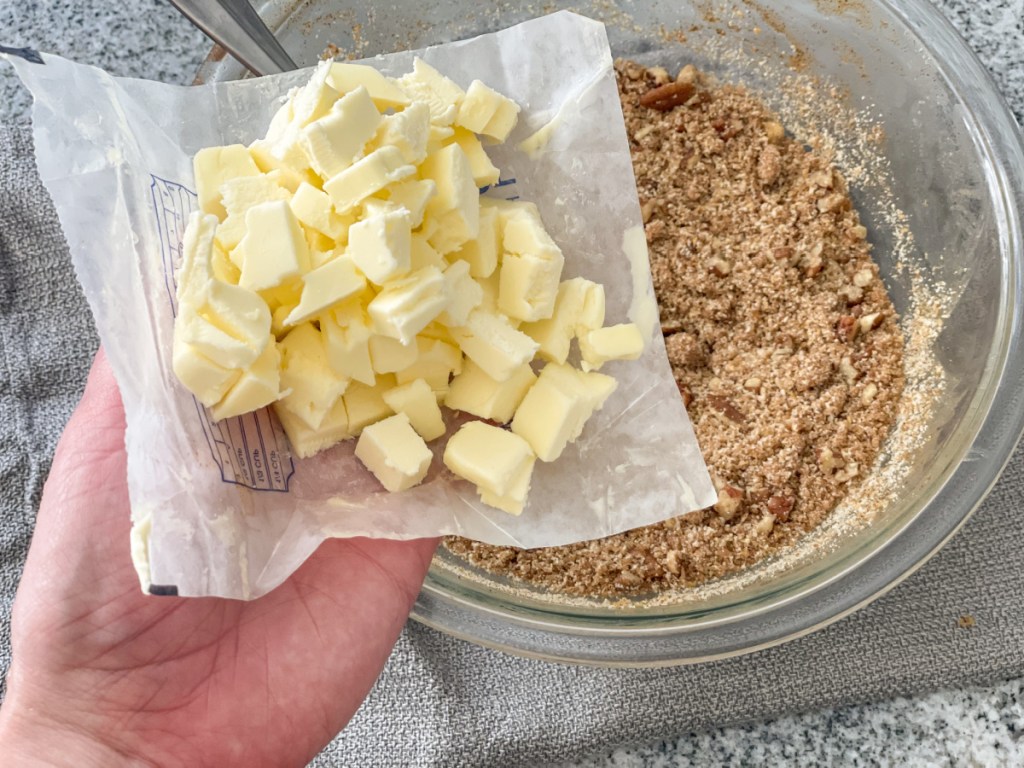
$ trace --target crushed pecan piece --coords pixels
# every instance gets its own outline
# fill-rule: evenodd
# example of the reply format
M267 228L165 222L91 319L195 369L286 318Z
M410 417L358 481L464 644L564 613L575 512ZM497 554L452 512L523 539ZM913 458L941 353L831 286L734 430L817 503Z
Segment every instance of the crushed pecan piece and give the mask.
M687 102L693 96L696 89L692 82L676 81L654 88L641 96L639 102L642 106L661 111L668 111Z

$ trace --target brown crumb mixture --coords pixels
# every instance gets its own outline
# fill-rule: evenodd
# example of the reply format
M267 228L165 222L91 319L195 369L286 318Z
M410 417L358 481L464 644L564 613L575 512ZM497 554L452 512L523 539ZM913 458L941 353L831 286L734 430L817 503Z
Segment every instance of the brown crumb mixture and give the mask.
M756 96L732 85L715 86L689 65L673 81L666 71L618 61L616 67L669 359L720 497L713 508L603 539L537 550L497 547L454 537L445 541L451 551L490 571L512 576L556 592L593 597L621 597L693 586L752 565L797 540L820 523L871 468L892 425L903 389L903 337L843 177L824 155L787 136L778 119Z

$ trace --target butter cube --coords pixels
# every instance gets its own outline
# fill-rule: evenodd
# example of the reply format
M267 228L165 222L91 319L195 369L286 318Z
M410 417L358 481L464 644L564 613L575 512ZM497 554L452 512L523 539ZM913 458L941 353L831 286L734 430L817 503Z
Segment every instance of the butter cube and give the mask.
M609 360L637 360L643 352L645 345L643 337L638 327L632 323L611 326L590 331L579 338L579 345L582 358L582 367L584 371L596 370Z
M367 307L377 333L399 340L402 344L409 344L420 331L446 308L448 301L445 278L437 267L428 266L407 276L387 283Z
M332 306L363 291L367 285L365 277L357 271L355 264L349 256L341 256L302 276L303 287L299 303L285 321L285 325L297 325L313 318Z
M470 266L466 261L456 260L446 268L443 275L445 283L445 290L448 300L446 308L439 316L441 322L451 326L461 326L467 322L470 312L481 304L483 297L483 291L479 284L470 276Z
M425 102L429 109L432 123L442 126L448 126L454 121L465 93L457 84L417 57L414 61L414 70L398 80L398 86L415 101Z
M270 331L270 311L258 295L244 288L219 281L214 278L212 262L215 249L214 234L218 223L215 216L196 212L191 215L185 234L183 246L184 256L178 277L178 317L174 327L174 342L182 355L190 348L218 366L229 369L246 367L257 359L266 346ZM200 376L198 370L188 371L184 361L180 361L183 375L178 375L190 390L189 376L197 381L205 381L203 399L210 399L217 388L209 389L210 377L216 370L200 363L205 372Z
M533 464L523 466L513 478L509 486L509 490L503 495L496 494L485 488L478 488L481 501L486 504L513 515L517 516L521 514L525 506L529 492L533 469Z
M475 133L485 135L498 142L504 142L515 125L519 111L518 104L495 91L478 80L474 80L468 88L460 106L456 120L457 124Z
M275 201L253 206L246 214L246 234L237 247L241 260L241 274L239 284L243 287L258 291L277 287L290 278L299 276L309 270L310 266L308 246L300 224L285 201Z
M486 203L487 198L481 198L480 203L478 236L464 243L461 247L451 258L457 258L470 263L470 274L477 279L489 277L497 268L501 247L497 210Z
M512 431L526 440L541 461L549 462L557 459L568 445L579 437L587 421L595 410L600 409L608 395L614 390L615 380L600 374L582 373L568 366L548 364L523 399L512 420ZM599 375L600 379L588 378Z
M451 144L429 155L420 167L420 174L423 179L433 180L437 187L437 193L427 204L426 213L437 220L438 229L429 239L433 247L443 254L456 250L469 240L476 238L479 233L479 193L473 179L469 161L462 149L456 144Z
M274 411L282 425L288 438L295 456L299 458L307 458L341 441L353 437L348 428L347 413L343 399L338 399L334 406L329 410L318 428L313 429L301 418L295 415L279 403L273 405Z
M347 93L359 87L365 88L378 109L382 111L392 108L402 108L410 103L408 96L398 87L397 83L370 66L340 62L331 62L327 81L338 93Z
M575 333L578 338L587 332L600 328L604 325L606 301L604 284L587 282L585 300L581 311L577 319Z
M219 401L241 377L242 371L237 368L230 368L216 363L192 345L184 341L176 326L172 346L172 369L179 380L204 406L211 407Z
M503 498L508 500L505 510L518 515L522 510L529 487L529 479L535 461L535 457L528 443L519 436L500 428L481 422L469 422L461 427L448 441L443 458L445 465L455 474L475 484L479 493L487 493L491 499Z
M320 327L325 340L328 360L331 367L340 377L349 378L368 386L374 386L376 378L370 353L369 342L373 334L371 324L360 302L352 301L322 315L320 319Z
M443 257L430 245L426 237L419 233L413 232L411 240L410 266L412 271L417 271L432 266L442 270L447 267L447 263Z
M510 421L528 391L537 379L529 364L524 364L515 369L506 381L500 382L494 380L472 361L467 361L461 373L452 379L449 390L445 398L445 405L450 409L462 411L484 419L504 424Z
M413 180L393 184L388 188L389 200L409 211L412 229L418 228L422 223L424 215L428 202L436 193L436 184L430 180Z
M482 300L480 308L493 313L499 313L498 300L500 288L500 270L496 270L489 277L476 279L482 290ZM520 322L509 318L508 321L512 324Z
M192 161L199 205L201 210L214 215L223 220L227 215L221 199L221 186L227 181L234 178L259 175L260 171L245 146L238 144L219 147L212 147L199 150Z
M519 366L532 360L538 346L532 339L512 327L495 314L478 309L472 311L465 326L450 329L451 333L466 356L475 362L492 378L500 382L507 381Z
M211 267L214 278L228 284L237 285L240 278L240 269L234 263L222 247L215 240L213 251L211 258Z
M288 164L274 154L276 146L266 139L258 139L252 142L248 148L250 153L260 171L266 174L275 173L277 183L284 188L294 193L302 182L313 183L319 183L318 178L313 170L308 167L308 160L298 143L299 134L296 130L292 138L296 142L294 153L300 157L296 168Z
M499 208L499 215L502 220L502 246L506 253L524 256L532 256L536 258L557 260L563 255L544 227L538 210L533 203L518 203L513 207Z
M385 146L377 149L326 181L323 187L333 201L337 213L345 214L365 199L392 183L413 175L417 169L412 165L406 164L398 148L391 146Z
M221 185L221 198L227 216L218 228L215 236L217 242L224 250L229 252L236 247L246 233L245 216L251 207L263 203L289 199L291 194L277 183L275 177L263 174L255 176L245 176L227 180Z
M352 165L353 161L363 150L364 146L376 133L381 121L381 116L365 87L359 87L337 100L327 114L313 121L303 128L300 141L313 169L325 178L333 177Z
M529 255L506 254L501 264L498 305L500 310L511 317L529 322L550 318L553 313L564 260L559 253L545 258Z
M424 379L416 379L384 392L383 400L397 413L405 415L415 431L426 441L431 441L445 434L446 430L442 415L432 388Z
M462 354L458 347L442 339L429 338L421 335L416 339L417 355L415 362L395 373L398 384L406 384L422 378L430 387L436 397L443 397L448 390L449 380L452 374L462 372Z
M384 116L370 145L374 149L391 146L397 149L406 163L416 166L423 161L427 155L431 132L430 111L426 103L418 102L395 114Z
M254 411L264 407L276 401L280 394L280 364L281 356L274 339L269 339L264 351L250 367L246 369L219 402L212 406L211 411L214 420L218 421Z
M340 95L329 83L331 66L329 62L321 61L309 81L291 94L291 124L300 128L326 115L330 110Z
M369 426L362 431L356 446L355 455L374 475L389 492L399 492L419 484L427 474L433 455L423 440L414 430L406 414L397 414Z
M551 318L525 324L519 328L539 344L538 355L549 362L564 363L568 356L571 341L574 336L584 314L584 310L588 299L595 305L596 299L591 298L591 293L599 290L601 295L602 321L603 323L603 286L585 279L577 277L563 282L558 286L553 313Z
M343 397L345 404L348 421L348 428L351 434L356 436L360 434L365 427L383 420L394 413L383 399L383 393L395 387L395 381L393 376L389 374L378 376L377 383L372 387L356 382L352 383Z
M455 130L453 138L454 142L460 146L469 160L471 172L476 186L480 188L486 187L497 183L500 176L498 168L494 166L478 138L467 130L460 128Z
M343 219L334 214L329 196L321 190L303 181L296 190L290 201L290 206L297 219L305 226L335 241L347 233L347 227Z
M348 386L348 379L338 376L328 363L324 341L321 332L307 322L290 331L279 344L282 357L281 368L281 389L287 392L277 403L302 420L313 430L317 430Z
M430 154L439 150L448 144L450 139L454 136L455 132L454 128L447 126L442 126L430 124L427 146L427 153Z
M402 209L369 217L351 226L348 234L349 240L347 252L367 278L377 285L382 285L389 280L406 274L410 270L411 250L411 228L408 212Z
M415 344L403 344L396 339L380 335L372 335L369 340L369 351L374 373L392 373L407 368L415 362L417 354L417 348Z

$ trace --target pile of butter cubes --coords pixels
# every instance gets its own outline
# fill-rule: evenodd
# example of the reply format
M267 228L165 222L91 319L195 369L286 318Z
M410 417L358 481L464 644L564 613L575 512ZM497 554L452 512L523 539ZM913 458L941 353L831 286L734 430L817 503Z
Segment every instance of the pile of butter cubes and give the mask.
M266 137L250 144L206 148L193 158L200 212L192 214L185 234L173 344L173 371L218 421L272 405L298 457L308 457L340 441L358 437L355 454L389 491L401 491L422 482L434 457L427 443L447 434L441 406L486 420L466 422L449 438L442 459L451 472L475 484L484 503L516 515L524 508L535 461L554 462L616 387L615 379L595 371L607 360L639 358L645 341L632 323L604 328L604 286L581 278L561 281L564 255L546 231L536 205L481 197L479 189L500 179L482 144L505 142L517 121L519 106L477 80L466 91L418 58L411 73L394 80L367 66L324 61L305 86L293 90L271 122ZM567 364L572 339L578 339L582 370Z

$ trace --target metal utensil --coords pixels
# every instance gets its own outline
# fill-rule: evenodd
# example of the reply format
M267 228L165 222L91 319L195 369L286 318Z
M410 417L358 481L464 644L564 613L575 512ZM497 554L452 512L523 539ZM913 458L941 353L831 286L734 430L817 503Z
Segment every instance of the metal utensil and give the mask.
M226 50L255 75L273 74L298 69L297 65L254 9L248 0L169 0L175 7L198 28Z

